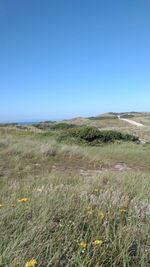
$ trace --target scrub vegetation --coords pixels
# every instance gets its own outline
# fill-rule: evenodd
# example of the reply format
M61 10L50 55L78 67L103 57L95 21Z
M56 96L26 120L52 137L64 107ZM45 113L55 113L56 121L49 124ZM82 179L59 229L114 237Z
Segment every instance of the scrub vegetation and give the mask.
M100 131L92 127L66 127L64 123L50 130L34 126L18 127L14 125L0 127L0 233L0 267L92 267L150 267L150 227L149 223L150 215L150 190L149 186L150 172L150 146L148 138L150 133L149 126L136 130L136 127L111 129L101 128ZM134 140L135 136L140 138L147 130L147 138L145 142ZM67 143L71 136L76 141ZM66 133L67 138L60 140ZM101 140L98 146L97 140ZM107 137L109 141L105 142ZM92 142L92 146L88 144Z
M59 140L65 140L63 141L69 140L76 143L93 145L97 145L111 142L120 141L129 141L138 142L139 140L139 138L135 136L128 134L124 134L118 131L112 130L105 130L101 131L95 127L91 126L83 126L81 127L76 127L67 131L63 131L59 136Z

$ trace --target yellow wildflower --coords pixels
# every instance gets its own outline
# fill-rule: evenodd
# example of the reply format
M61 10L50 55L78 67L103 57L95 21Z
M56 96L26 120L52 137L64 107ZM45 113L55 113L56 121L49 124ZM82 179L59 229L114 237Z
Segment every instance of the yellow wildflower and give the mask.
M0 208L4 207L2 206L4 205L0 204Z
M17 200L19 201L17 202L23 203L28 202L28 198L22 198Z
M95 187L94 192L99 192L100 191L97 187L96 189Z
M87 243L85 242L81 242L80 245L81 250L82 249L86 249L87 247Z
M35 267L37 264L37 260L35 259L31 259L31 260L26 262L25 267Z
M104 241L97 239L93 241L92 244L95 245L102 245L104 243L102 242Z
M96 188L91 192L94 194L99 194L100 192L100 188Z
M93 211L91 207L89 205L86 209L86 213L89 215L92 215Z
M101 219L103 220L105 216L103 212L99 212L98 214Z
M127 212L127 207L121 207L119 210L121 214L123 214Z

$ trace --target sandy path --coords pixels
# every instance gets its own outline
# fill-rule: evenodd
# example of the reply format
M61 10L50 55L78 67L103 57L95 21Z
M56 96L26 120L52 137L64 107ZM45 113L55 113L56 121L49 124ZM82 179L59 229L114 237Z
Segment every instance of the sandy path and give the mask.
M119 116L118 117L120 120L125 121L135 126L140 127L142 127L145 126L141 123L139 123L130 119L124 119Z

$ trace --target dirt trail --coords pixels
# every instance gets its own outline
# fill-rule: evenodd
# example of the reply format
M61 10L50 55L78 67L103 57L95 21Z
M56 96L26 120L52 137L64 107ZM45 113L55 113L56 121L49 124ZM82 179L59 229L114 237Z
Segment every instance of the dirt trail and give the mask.
M126 119L122 118L119 116L118 115L118 119L121 119L119 120L125 121L135 126L139 127L143 127L144 125L141 123L139 123L130 119Z

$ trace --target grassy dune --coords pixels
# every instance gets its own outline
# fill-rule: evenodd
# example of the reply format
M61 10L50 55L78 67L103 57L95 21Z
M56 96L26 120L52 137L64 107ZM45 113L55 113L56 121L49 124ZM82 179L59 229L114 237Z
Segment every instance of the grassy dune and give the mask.
M149 235L150 197L149 180L150 166L149 162L150 156L150 144L117 143L94 147L62 144L57 142L54 137L43 136L41 131L32 130L8 129L0 129L0 230L1 234L0 247L0 267L22 267L32 259L36 259L31 266L46 267L145 267L150 266L150 242Z
M67 123L72 123L76 125L86 125L93 126L97 127L102 130L104 129L111 130L115 129L116 130L120 130L125 133L129 133L137 135L142 139L147 140L145 141L150 141L150 114L149 112L141 113L143 112L136 113L133 112L129 113L125 113L130 115L132 120L142 123L144 126L142 129L137 127L138 126L133 126L126 122L118 119L117 117L116 119L116 114L114 115L111 113L107 113L97 117L93 117L92 119L86 118L76 118L73 120L69 120L65 122Z

